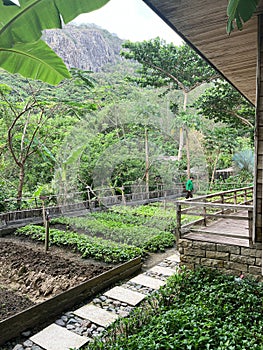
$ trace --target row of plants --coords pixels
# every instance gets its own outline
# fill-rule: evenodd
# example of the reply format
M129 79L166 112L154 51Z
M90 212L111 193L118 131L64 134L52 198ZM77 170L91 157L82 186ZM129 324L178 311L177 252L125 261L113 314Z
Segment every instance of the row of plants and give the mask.
M126 244L122 244L96 237L90 237L86 235L68 231L63 231L56 229L50 229L49 237L49 241L51 245L65 246L70 248L74 251L80 253L83 258L91 258L109 263L117 263L124 262L144 254L143 249ZM20 228L16 231L16 235L22 236L26 236L34 240L41 241L45 241L45 227L34 225L27 225L27 226Z
M176 225L176 205L171 202L167 203L163 203L158 202L146 205L134 206L133 207L127 206L114 206L108 210L113 216L113 213L120 216L120 219L124 222L144 225L150 227L154 227L158 228L162 230L171 231L175 229Z
M169 217L163 209L163 220L161 220L160 209L156 204L153 211L152 209L147 209L148 206L142 206L134 208L130 207L123 209L127 207L116 207L106 212L99 212L91 213L83 217L66 217L56 218L51 220L51 225L64 224L67 230L71 230L80 231L92 237L98 237L120 243L124 243L136 246L150 252L163 251L167 248L173 246L175 242L174 234L170 231L175 228L174 218L176 215L175 211L169 222ZM150 211L152 216L148 215L138 215L134 214L134 210L143 210L140 208L145 208L145 212ZM154 217L156 212L159 212L159 216ZM166 221L167 225L163 222Z
M141 307L137 307L128 317L117 320L101 337L96 339L84 349L88 350L117 350L158 349L203 350L207 349L228 350L262 350L263 338L263 311L262 307L263 293L263 284L247 279L238 279L232 276L224 275L217 271L202 269L196 271L183 270L178 274L171 277L167 280L167 284L156 293L149 297Z

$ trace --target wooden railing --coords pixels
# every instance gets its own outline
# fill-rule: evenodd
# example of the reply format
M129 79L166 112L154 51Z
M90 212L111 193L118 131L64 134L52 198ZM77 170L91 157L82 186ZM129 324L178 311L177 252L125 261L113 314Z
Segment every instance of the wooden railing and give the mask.
M244 220L248 222L249 242L253 241L253 187L245 187L243 188L235 189L211 194L203 196L199 196L191 199L177 201L177 226L176 230L177 236L177 240L181 238L184 232L189 231L190 226L198 225L207 226L208 222L212 220L216 220L220 218L225 218L239 220ZM194 219L183 224L182 215L195 217ZM232 236L231 233L222 233L221 235L238 238L245 238L238 235ZM246 212L247 214L240 216L240 211Z

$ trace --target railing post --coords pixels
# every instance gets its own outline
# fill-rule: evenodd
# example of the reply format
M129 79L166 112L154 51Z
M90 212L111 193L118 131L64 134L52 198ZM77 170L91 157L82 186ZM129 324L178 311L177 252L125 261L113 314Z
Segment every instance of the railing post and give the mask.
M220 195L221 199L221 204L224 204L224 194L221 193ZM223 215L224 211L224 210L223 207L221 212Z
M250 246L256 242L254 242L253 231L253 209L250 209L249 207L248 212L248 222L249 238L249 246Z
M176 229L176 238L177 246L178 248L178 243L181 237L181 204L177 203L176 206L177 213L176 218L177 222Z
M234 194L234 204L237 205L237 192L235 189Z
M244 192L244 204L247 204L247 189L245 189Z
M203 222L204 226L207 226L206 211L206 206L204 206L203 209L203 218L204 216Z

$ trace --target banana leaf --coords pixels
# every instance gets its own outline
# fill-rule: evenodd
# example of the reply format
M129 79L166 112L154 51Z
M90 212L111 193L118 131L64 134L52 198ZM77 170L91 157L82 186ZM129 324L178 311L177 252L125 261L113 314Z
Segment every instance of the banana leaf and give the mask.
M39 79L51 84L56 84L64 78L71 77L64 63L41 39L42 31L46 29L61 28L64 23L68 23L81 13L90 12L99 8L106 4L109 0L19 0L19 6L11 0L2 0L0 3L0 67L12 73L19 73L24 76L35 79Z

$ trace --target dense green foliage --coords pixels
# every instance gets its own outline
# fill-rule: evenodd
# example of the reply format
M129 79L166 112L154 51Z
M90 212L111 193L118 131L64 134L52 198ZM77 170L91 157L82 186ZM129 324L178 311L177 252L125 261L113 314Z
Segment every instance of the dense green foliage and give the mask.
M216 108L207 107L208 111L213 111L208 116L203 109L202 115L197 115L195 107L189 107L204 90L204 86L189 93L191 83L194 87L210 77L211 72L208 66L204 71L205 77L198 76L198 68L192 81L191 72L200 61L193 52L184 46L183 48L172 47L181 66L185 58L190 65L179 77L185 86L189 108L184 112L184 95L175 82L172 90L167 93L166 86L158 89L153 81L151 88L147 82L143 88L124 78L128 74L136 79L142 79L144 75L151 76L150 71L135 73L135 69L142 66L128 60L115 67L105 67L105 72L93 73L74 70L72 79L65 81L56 87L36 81L29 81L17 75L11 75L1 72L1 87L0 150L1 188L4 199L11 198L15 200L2 203L2 210L8 211L18 207L25 208L32 206L33 200L18 202L16 198L38 196L43 193L66 196L70 193L82 191L82 199L87 199L87 185L93 189L113 187L115 193L120 194L119 188L125 186L125 193L137 193L146 188L146 176L150 191L155 190L162 184L169 190L176 185L180 187L186 180L191 161L191 169L198 174L199 183L195 187L207 192L209 182L213 181L214 169L230 167L233 162L233 155L241 151L251 148L250 129L248 124L241 126L241 120L247 119L252 123L251 109L235 94L229 92L228 85L222 83L220 93L209 93L209 103ZM151 56L157 55L156 47L160 49L158 61L164 68L165 53L170 46L159 40L142 44L143 48L147 47ZM242 112L242 119L229 126L230 114ZM146 132L148 140L148 166L146 162ZM135 45L133 49L144 55L140 46ZM166 74L171 67L168 61ZM163 80L164 86L169 81ZM27 106L28 112L23 112ZM229 107L225 113L225 106Z
M129 79L137 81L141 86L146 86L150 85L158 87L165 86L170 89L180 89L188 92L205 82L210 81L216 76L216 72L199 56L187 45L183 45L178 47L172 43L168 44L159 38L148 41L138 42L135 43L128 41L123 44L123 48L121 55L127 59L137 60L142 66L138 69L139 77L132 77Z
M216 122L220 122L226 124L228 128L235 129L239 135L253 138L254 125L255 119L255 108L238 92L226 81L217 80L214 85L210 87L195 101L194 106L197 108L198 112L207 118L211 119Z
M161 288L157 294L149 298L143 306L135 309L127 319L121 319L109 328L103 341L97 339L86 348L90 350L114 350L160 349L197 350L242 350L246 349L261 350L263 342L263 311L262 307L263 291L263 285L248 279L241 280L232 276L223 275L216 271L207 271L202 269L196 272L190 271L184 271L169 278L165 287Z

